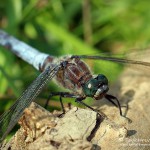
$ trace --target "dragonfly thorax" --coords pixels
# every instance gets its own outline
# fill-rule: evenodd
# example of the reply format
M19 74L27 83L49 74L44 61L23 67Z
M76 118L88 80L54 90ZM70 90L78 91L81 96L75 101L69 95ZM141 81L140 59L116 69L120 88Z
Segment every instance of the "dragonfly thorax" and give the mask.
M85 83L82 87L83 87L83 90L86 96L95 98L97 100L102 98L109 89L108 86L108 79L106 78L107 77L101 74L99 74L99 75L93 78L92 78Z

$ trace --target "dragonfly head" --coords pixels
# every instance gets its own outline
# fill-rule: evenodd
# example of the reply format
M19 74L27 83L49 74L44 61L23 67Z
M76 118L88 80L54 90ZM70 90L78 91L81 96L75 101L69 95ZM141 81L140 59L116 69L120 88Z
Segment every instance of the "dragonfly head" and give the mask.
M96 77L92 78L86 82L83 86L83 90L86 96L95 98L97 100L101 99L109 89L108 86L108 79L102 74L97 75Z

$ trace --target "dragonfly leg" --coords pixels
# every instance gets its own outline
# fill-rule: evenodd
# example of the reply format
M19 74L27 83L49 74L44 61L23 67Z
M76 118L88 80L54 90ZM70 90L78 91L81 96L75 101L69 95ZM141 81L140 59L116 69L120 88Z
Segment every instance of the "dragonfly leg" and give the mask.
M60 99L61 107L64 115L65 113L65 111L64 106L62 101L62 97L71 98L75 98L77 97L73 94L68 92L52 92L54 93L50 93L50 95L49 95L44 108L47 108L49 102L51 97L55 96L59 96L60 97L59 101Z
M104 119L104 118L101 114L101 116L97 114L96 118L96 122L95 126L91 132L91 134L87 137L87 141L89 141L90 142L94 137L101 124Z
M110 102L115 106L119 108L120 114L121 116L124 116L122 114L121 106L119 100L116 97L108 94L106 94L105 97ZM116 100L117 104L113 100ZM119 104L117 105L117 104Z
M101 114L96 110L90 106L83 102L83 100L86 98L76 98L75 102L79 103L85 106L95 112L99 115L101 116Z
M53 93L50 93L48 97L44 106L45 109L47 109L49 102L51 97L53 97Z
M114 105L119 108L120 113L120 117L121 116L127 119L130 124L132 121L131 119L127 117L122 114L121 106L118 99L114 96L107 94L106 93L105 98L109 101ZM115 104L113 100L117 100L116 101L118 105L116 105L116 102Z
M66 97L65 96L65 95L69 95L71 93L67 92L54 92L50 93L46 101L44 108L47 109L49 102L51 97L56 96Z
M60 96L60 102L63 113L64 114L65 114L65 110L62 100L62 96Z

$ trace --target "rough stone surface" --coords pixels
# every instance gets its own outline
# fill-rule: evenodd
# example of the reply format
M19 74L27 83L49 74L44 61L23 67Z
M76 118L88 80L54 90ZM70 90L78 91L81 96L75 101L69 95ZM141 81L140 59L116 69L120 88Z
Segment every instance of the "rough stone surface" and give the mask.
M114 143L118 142L126 137L127 133L125 126L127 120L125 119L122 120L122 125L117 124L106 117L98 126L97 130L94 135L90 136L92 131L95 127L97 117L96 113L90 110L78 109L74 107L70 110L68 110L66 114L61 118L57 118L58 112L50 113L35 103L33 103L29 108L25 110L24 114L18 123L22 126L17 132L13 138L5 145L5 149L11 148L13 150L25 149L34 150L42 149L47 150L59 149L64 150L68 149L75 150L80 150L85 149L89 150L95 148L100 149L102 143L106 144L109 140L110 145ZM87 139L89 136L89 142Z

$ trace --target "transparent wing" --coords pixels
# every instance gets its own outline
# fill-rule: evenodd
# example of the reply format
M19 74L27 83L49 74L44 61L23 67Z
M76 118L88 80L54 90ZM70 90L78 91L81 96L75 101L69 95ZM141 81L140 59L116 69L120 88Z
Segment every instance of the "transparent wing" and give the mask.
M126 65L126 66L134 68L139 71L141 70L146 72L143 72L145 73L147 72L148 73L147 76L150 72L150 62L146 60L147 61L144 61L144 57L142 58L138 58L141 56L137 57L137 55L135 58L135 54L132 56L128 54L129 55L124 55L120 56L122 55L115 56L117 55L113 56L106 56L105 54L105 57L103 53L101 56L96 56L80 55L75 55L70 58L80 58L87 59L100 60L114 62ZM149 51L149 55L150 57L150 53Z
M127 64L130 64L141 65L150 67L150 62L147 62L135 60L127 59L123 58L111 57L107 56L109 57L105 56L95 56L81 55L75 55L70 58L81 58L88 59L103 60L115 62Z
M10 109L3 113L0 117L0 142L4 140L4 139L12 129L18 121L21 116L22 116L24 109L30 105L32 101L36 98L42 89L46 84L47 82L53 78L59 69L60 67L60 65L56 65L55 67L51 68L49 67L36 78L32 83L23 93L20 97L13 105Z

